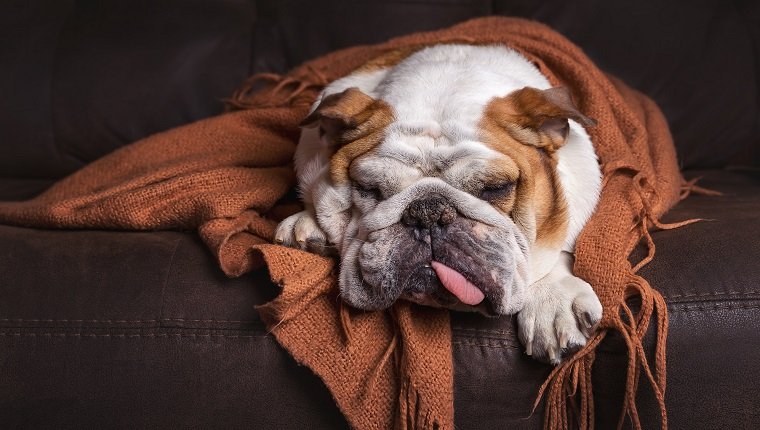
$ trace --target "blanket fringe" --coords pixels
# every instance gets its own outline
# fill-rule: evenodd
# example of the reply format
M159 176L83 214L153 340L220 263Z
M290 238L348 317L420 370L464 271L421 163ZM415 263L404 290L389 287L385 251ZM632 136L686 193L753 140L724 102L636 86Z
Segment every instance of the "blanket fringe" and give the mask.
M321 72L313 66L307 65L307 73L300 77L285 76L273 73L259 73L247 78L241 86L233 94L230 98L224 99L226 111L231 111L258 108L287 106L293 103L296 98L309 90L319 91L329 82L328 78ZM313 96L308 96L305 100L312 100Z
M440 422L422 400L418 390L412 381L407 377L401 382L398 403L399 410L394 427L395 430L442 430L452 428L453 430L453 425L449 425Z
M595 349L606 335L608 330L601 330L595 336L591 338L585 346L566 361L555 367L547 379L542 385L533 406L534 413L545 394L546 402L544 416L544 428L555 430L568 430L574 419L578 429L583 430L589 430L594 428L594 408L591 379L591 370L595 357Z
M709 189L696 185L697 182L702 179L701 175L700 177L696 177L688 181L684 180L681 185L681 193L679 197L681 201L685 199L692 193L700 195L713 196L721 196L724 194L718 191Z
M641 430L641 423L635 400L642 370L652 389L660 411L661 429L667 429L667 413L664 399L666 387L666 347L668 328L667 308L663 296L636 273L654 258L655 245L649 228L672 229L698 222L704 219L690 219L672 223L663 223L654 214L651 203L657 199L655 188L646 182L646 177L631 166L623 163L609 164L603 179L605 183L613 174L623 171L630 173L633 187L640 200L641 208L639 218L631 232L636 243L644 240L647 247L647 255L629 270L626 280L625 299L637 297L642 301L639 311L634 313L624 299L616 309L610 309L604 329L591 338L584 347L554 369L540 388L533 407L534 413L545 395L544 430L567 430L572 427L582 430L592 430L594 426L594 409L591 374L596 347L612 330L622 337L628 352L628 358L624 400L616 428L622 429L627 417L635 430ZM644 348L644 338L654 315L657 324L653 365L647 357ZM708 195L720 195L720 193L696 186L697 179L682 182L681 200L693 192Z
M595 350L599 343L613 330L620 334L628 351L628 358L624 401L617 428L622 429L627 416L630 420L633 428L638 430L642 428L635 399L642 370L652 388L659 407L662 428L667 430L667 417L664 399L666 374L665 368L666 364L665 349L667 337L667 318L663 318L666 311L664 299L658 292L650 288L644 279L632 273L630 288L635 289L642 301L641 310L635 315L625 303L612 315L612 327L602 330L589 340L585 346L566 361L555 367L540 389L533 408L534 413L545 395L544 428L548 430L567 430L574 427L583 430L594 430L594 409L591 374L595 358ZM657 326L656 343L653 370L645 354L643 340L652 315L657 315Z

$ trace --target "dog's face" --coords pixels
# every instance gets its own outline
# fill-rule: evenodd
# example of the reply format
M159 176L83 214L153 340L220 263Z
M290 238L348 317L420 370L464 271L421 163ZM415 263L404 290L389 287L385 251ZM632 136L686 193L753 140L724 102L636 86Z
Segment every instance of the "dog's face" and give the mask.
M531 259L541 247L559 249L565 239L568 215L557 175L554 154L568 136L568 118L586 124L591 121L578 112L565 90L524 88L494 99L481 108L476 127L467 127L464 122L450 121L440 123L409 121L410 116L392 109L390 105L353 88L325 97L315 111L304 121L305 133L317 133L324 144L332 147L329 163L331 183L318 185L314 201L317 220L340 253L340 290L342 298L357 308L369 310L384 309L400 298L428 305L483 312L492 315L513 313L521 308L524 289L531 283Z

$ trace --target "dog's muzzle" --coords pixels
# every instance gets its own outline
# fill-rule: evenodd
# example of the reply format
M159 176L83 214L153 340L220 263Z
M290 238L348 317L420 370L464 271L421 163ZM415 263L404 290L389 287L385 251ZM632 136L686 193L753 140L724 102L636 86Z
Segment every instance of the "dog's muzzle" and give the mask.
M447 227L456 220L457 214L456 208L444 198L437 195L413 201L404 211L402 215L402 223L409 227L415 240L432 245L432 259L430 265L423 267L428 276L426 282L409 286L409 290L402 293L408 295L411 300L427 303L430 296L449 305L456 305L449 296L452 295L465 305L475 306L481 304L485 298L483 291L471 282L459 272L451 268L452 263L446 264L437 260L436 250L440 250L440 242L446 241ZM433 286L432 291L419 291L425 284ZM493 314L492 307L486 306L485 311ZM434 276L430 276L430 269L434 270ZM442 286L445 291L440 292Z
M387 308L401 297L421 304L481 312L490 315L514 313L522 307L522 295L527 282L527 244L525 238L509 218L502 215L486 203L454 188L437 179L428 178L378 205L375 210L363 218L358 233L359 240L349 244L341 262L341 294L348 303L361 309L374 310Z

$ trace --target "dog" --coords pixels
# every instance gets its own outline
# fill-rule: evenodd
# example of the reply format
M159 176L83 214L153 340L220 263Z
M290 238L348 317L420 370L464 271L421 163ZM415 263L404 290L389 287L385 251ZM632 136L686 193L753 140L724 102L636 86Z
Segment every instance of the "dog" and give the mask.
M602 316L602 306L590 285L572 274L574 242L597 205L601 188L600 167L586 128L596 124L578 110L566 88L552 87L541 71L517 51L500 45L439 44L415 50L395 52L370 63L325 87L303 122L294 162L305 210L282 220L275 233L276 243L339 258L339 290L344 301L362 310L386 309L399 299L462 311L475 311L492 316L517 314L518 335L529 356L558 365L564 355L586 344Z

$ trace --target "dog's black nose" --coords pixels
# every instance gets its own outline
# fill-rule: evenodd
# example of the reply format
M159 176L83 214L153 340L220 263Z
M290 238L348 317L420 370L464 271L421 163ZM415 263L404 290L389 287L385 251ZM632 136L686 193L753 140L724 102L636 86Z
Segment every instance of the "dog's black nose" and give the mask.
M432 196L416 200L409 204L402 214L402 222L409 226L425 228L430 228L436 224L443 226L451 223L456 219L457 212L454 206L446 199L440 196Z

